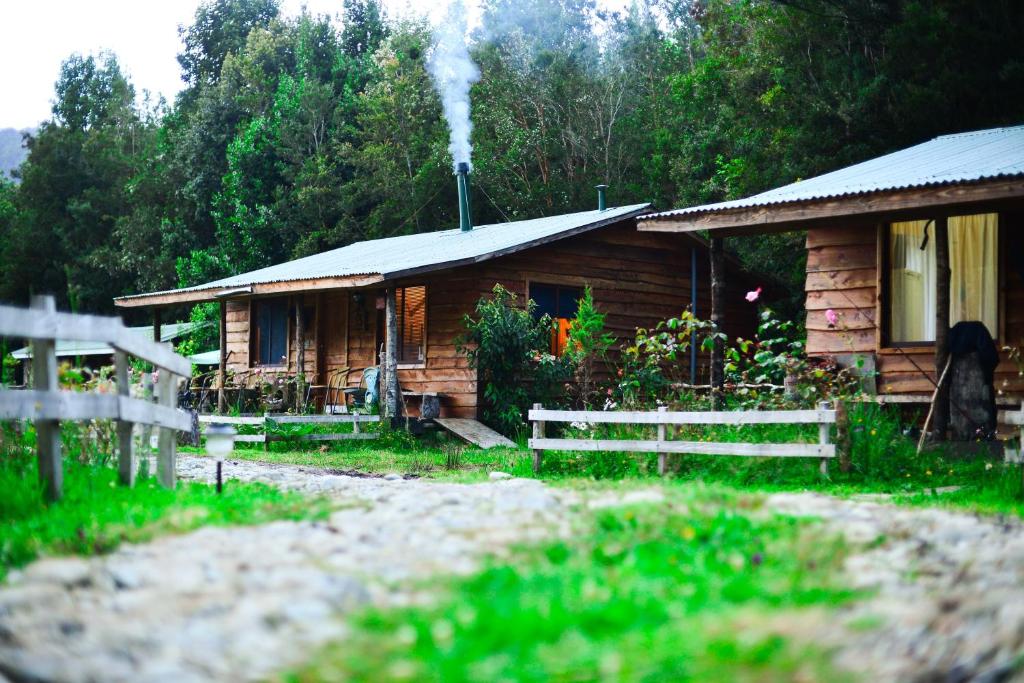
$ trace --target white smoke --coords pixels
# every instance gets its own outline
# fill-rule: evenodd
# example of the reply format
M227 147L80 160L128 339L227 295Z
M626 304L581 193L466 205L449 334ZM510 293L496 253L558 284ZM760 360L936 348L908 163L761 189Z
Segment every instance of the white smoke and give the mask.
M481 73L470 57L466 41L466 11L463 0L451 0L446 13L433 32L434 43L427 65L436 89L441 97L444 113L450 132L450 149L455 167L461 162L466 162L472 170L470 137L472 129L469 94L471 85L479 80Z

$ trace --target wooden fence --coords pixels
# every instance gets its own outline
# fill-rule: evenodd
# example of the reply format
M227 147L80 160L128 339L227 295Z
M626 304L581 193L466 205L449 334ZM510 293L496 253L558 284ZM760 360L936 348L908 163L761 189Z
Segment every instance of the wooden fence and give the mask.
M837 412L827 403L820 403L817 409L802 410L748 411L668 411L667 407L655 411L582 411L546 410L537 403L529 413L534 435L529 441L529 448L533 450L533 470L539 472L544 450L658 453L658 474L665 474L667 454L676 453L765 457L800 457L819 458L821 474L827 475L829 460L836 457L836 446L830 440L830 428L837 420ZM669 440L667 427L679 425L721 425L740 426L758 424L818 424L818 443L747 443ZM549 422L600 424L654 425L658 428L656 440L546 438L545 425Z
M1011 455L1020 463L1024 465L1024 404L1023 402L1019 411L1000 411L998 415L998 421L1006 425L1019 427L1019 438L1018 447L1016 453ZM1012 454L1007 452L1008 456Z
M362 432L360 424L380 422L380 415L353 414L335 415L290 415L269 413L264 415L240 416L226 416L211 414L199 415L200 426L216 423L250 426L263 431L257 434L240 434L235 437L236 442L264 443L265 449L271 441L330 441L360 439L375 439L380 435L376 432ZM303 434L275 434L271 430L280 425L329 425L352 424L353 432L327 432Z
M135 424L158 427L159 434L158 479L164 486L173 487L175 482L176 431L191 431L191 415L176 408L178 381L191 374L190 360L174 353L169 344L161 344L146 339L126 328L119 318L56 312L55 299L50 296L34 296L28 309L0 305L0 336L31 339L33 388L29 390L0 390L0 420L33 420L36 428L40 477L48 500L58 500L62 494L60 420L112 419L117 421L119 478L124 485L133 485L135 476L135 460L132 448L132 429ZM66 391L59 391L55 347L56 339L105 343L114 349L117 395ZM129 355L148 362L160 370L156 392L157 403L129 396Z

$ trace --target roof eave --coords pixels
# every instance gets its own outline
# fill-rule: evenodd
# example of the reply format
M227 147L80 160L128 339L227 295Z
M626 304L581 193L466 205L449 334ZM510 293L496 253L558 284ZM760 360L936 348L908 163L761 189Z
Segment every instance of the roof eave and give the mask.
M926 209L944 212L984 202L998 202L1024 198L1024 177L983 180L938 186L909 188L793 202L766 204L737 208L679 213L654 214L638 219L638 230L645 232L666 232L683 233L709 230L725 236L781 232L822 226L839 221L847 225L860 219L867 221L881 214L913 213Z
M198 289L173 290L114 298L115 305L122 308L130 308L208 302L236 298L245 298L253 296L265 296L302 291L315 291L333 289L344 289L365 287L384 281L383 275L378 274L352 276L337 276L259 283L243 286L213 287Z

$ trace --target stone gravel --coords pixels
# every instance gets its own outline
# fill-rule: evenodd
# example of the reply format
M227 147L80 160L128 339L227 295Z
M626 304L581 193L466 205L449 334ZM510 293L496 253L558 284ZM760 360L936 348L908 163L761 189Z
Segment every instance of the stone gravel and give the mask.
M106 557L42 559L11 575L0 593L0 673L15 681L250 681L302 663L317 647L345 635L343 614L364 605L398 606L424 599L418 580L437 574L466 574L476 569L482 556L504 552L512 543L531 542L568 532L568 512L556 493L534 480L513 479L470 485L333 475L310 469L239 461L228 464L229 477L265 481L283 488L329 496L340 508L324 521L283 521L252 527L211 527L138 545L125 545ZM208 459L184 457L178 462L181 478L212 481L215 466Z
M464 485L391 477L350 476L312 468L234 461L226 465L226 476L328 497L337 508L325 521L278 522L252 527L210 528L136 545L126 545L106 557L43 559L12 573L0 591L0 680L19 681L253 681L302 664L318 647L345 637L344 614L368 605L401 606L430 600L427 577L474 572L486 555L506 553L511 545L571 534L577 511L633 503L662 505L668 496L658 487L579 492L549 488L537 481L495 476L483 484ZM843 534L855 550L846 561L844 583L870 593L837 613L811 610L777 616L770 628L834 650L836 664L875 683L910 681L914 683L1024 680L1014 666L1024 649L1024 527L1018 519L1002 520L931 509L902 508L871 500L844 500L805 492L769 495L764 511L815 518L828 530ZM177 465L182 479L213 481L215 465L206 458L182 457Z

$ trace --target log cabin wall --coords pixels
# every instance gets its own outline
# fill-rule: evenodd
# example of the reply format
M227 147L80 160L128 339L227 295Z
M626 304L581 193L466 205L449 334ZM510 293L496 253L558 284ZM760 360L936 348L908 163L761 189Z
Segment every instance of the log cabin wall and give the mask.
M930 346L897 349L885 347L883 332L884 319L880 270L883 266L878 227L859 226L810 229L807 235L808 260L806 281L807 351L811 356L847 353L874 354L878 374L878 392L885 394L930 394L934 389L934 348ZM1024 213L1001 213L1000 337L997 341L1001 357L995 378L996 389L1015 396L1024 392L1024 378L1002 347L1024 345L1024 281L1020 268L1012 263L1012 255L1024 253ZM824 315L827 309L833 309L840 318L836 329L829 329Z
M399 365L399 381L404 391L443 393L442 415L457 417L477 417L479 396L476 372L469 367L468 359L456 350L455 340L464 330L461 319L474 311L476 302L499 282L524 302L530 282L592 287L597 308L607 314L606 327L621 340L632 338L637 327L653 327L658 321L677 316L690 305L691 248L697 248L698 285L697 316L707 318L710 312L708 249L683 236L637 232L632 220L498 258L476 266L468 266L398 281L398 286L426 286L426 355L423 364ZM330 370L349 367L348 386L359 386L363 368L379 364L379 349L384 340L378 322L378 299L384 296L384 289L330 291L305 295L304 304L316 311L307 321L306 368L311 381L324 383ZM730 336L752 336L756 329L756 306L744 301L744 293L757 285L730 260L725 325ZM237 371L249 369L249 302L240 300L228 303L228 366ZM294 314L289 319L289 372L295 369ZM707 358L701 355L702 381L706 381ZM416 401L409 401L410 412L415 414Z

